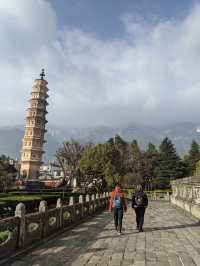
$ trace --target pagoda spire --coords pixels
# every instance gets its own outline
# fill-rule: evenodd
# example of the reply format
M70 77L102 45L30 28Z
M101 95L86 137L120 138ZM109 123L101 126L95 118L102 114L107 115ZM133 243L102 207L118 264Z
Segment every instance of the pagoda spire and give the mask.
M42 69L40 74L41 80L44 80L45 75L44 70L45 69Z

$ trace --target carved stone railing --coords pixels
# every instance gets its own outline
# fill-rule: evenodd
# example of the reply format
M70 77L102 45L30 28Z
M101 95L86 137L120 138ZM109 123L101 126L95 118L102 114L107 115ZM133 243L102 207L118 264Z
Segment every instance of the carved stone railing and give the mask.
M149 201L170 201L170 193L168 192L162 192L153 191L149 192L145 192L147 195ZM132 197L132 194L127 194L126 197L127 200L130 201L131 201Z
M154 192L148 193L147 191L147 195L149 200L158 201L170 201L170 193L168 192Z
M101 194L91 195L83 195L79 196L79 202L75 204L74 198L70 196L69 204L65 205L58 197L56 208L52 209L48 209L47 202L45 201L41 201L39 207L38 212L30 214L26 214L25 206L23 203L19 203L16 207L15 216L6 219L0 220L0 263L13 254L14 255L18 251L22 250L31 245L40 241L46 237L50 236L54 233L58 231L81 222L86 218L108 207L109 192L105 192Z
M194 177L189 177L181 179L179 179L171 181L172 190L172 194L170 198L171 202L172 203L191 213L193 215L198 218L200 218L200 176L192 176Z

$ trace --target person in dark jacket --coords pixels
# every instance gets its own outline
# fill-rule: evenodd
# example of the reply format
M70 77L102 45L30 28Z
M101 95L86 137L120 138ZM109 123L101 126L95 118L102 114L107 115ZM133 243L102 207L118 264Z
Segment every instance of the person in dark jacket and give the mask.
M140 231L138 232L143 232L144 217L145 211L148 205L148 198L141 185L138 185L136 189L136 191L133 195L132 200L132 207L135 211L136 217L136 221L137 229Z

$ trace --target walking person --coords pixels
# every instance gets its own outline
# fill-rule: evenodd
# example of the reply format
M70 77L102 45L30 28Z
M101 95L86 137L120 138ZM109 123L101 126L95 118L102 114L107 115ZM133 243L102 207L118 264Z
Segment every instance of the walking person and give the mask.
M115 187L114 191L112 191L109 204L109 212L112 212L113 210L114 216L114 222L116 231L120 234L122 233L122 226L123 214L127 209L124 193L122 192L120 186L117 184Z
M145 211L148 205L148 198L146 194L143 190L143 189L142 185L138 185L136 188L136 192L133 194L132 201L132 207L135 211L136 217L136 228L140 231L138 232L143 232L144 217Z

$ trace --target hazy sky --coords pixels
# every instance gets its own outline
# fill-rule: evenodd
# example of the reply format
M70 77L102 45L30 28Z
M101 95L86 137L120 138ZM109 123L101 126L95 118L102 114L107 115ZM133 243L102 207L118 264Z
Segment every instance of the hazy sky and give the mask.
M194 0L87 0L0 0L0 75L1 79L0 118L0 126L22 124L24 120L25 111L34 79L39 77L40 70L44 67L47 73L46 78L49 83L49 94L48 119L50 124L80 127L86 126L118 124L136 122L152 124L167 123L179 121L200 121L200 1Z

